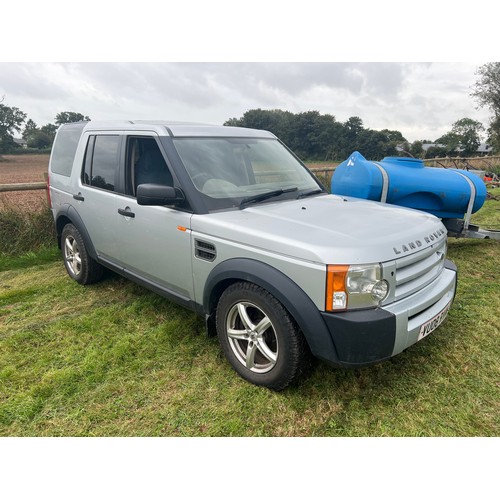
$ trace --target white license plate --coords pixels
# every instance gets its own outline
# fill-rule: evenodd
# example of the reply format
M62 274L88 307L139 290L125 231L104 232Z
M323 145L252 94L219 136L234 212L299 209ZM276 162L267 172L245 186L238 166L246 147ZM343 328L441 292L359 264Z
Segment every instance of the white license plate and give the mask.
M417 341L419 341L431 333L443 322L446 317L451 305L451 301L442 311L421 326L419 334Z

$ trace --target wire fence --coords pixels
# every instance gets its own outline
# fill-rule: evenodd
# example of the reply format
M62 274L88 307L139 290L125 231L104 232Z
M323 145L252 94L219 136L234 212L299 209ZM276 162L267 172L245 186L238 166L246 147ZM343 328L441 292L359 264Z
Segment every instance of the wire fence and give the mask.
M458 157L447 157L428 159L424 159L424 165L432 167L452 168L470 170L479 170L487 172L490 172L499 168L500 166L500 156L482 156L480 157L470 157L466 158Z

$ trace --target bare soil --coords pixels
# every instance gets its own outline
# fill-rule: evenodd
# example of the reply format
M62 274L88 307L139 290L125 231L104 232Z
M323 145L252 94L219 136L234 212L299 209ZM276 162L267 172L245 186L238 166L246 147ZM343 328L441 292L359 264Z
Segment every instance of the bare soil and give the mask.
M42 155L4 155L0 156L0 184L6 184L36 182L41 182L45 181L44 176L48 169L49 155L44 154ZM45 190L27 191L0 193L0 210L5 209L11 209L33 211L39 211L47 208L47 195Z

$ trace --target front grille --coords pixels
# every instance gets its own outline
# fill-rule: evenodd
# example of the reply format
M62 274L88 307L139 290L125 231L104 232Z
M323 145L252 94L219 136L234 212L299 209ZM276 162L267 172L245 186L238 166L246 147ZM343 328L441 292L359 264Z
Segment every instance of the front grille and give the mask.
M394 299L399 300L412 294L421 289L436 279L440 274L444 266L447 246L446 239L420 252L397 260L396 263L396 286Z
M195 256L203 260L209 261L211 262L215 260L216 256L216 250L215 246L211 243L195 239Z

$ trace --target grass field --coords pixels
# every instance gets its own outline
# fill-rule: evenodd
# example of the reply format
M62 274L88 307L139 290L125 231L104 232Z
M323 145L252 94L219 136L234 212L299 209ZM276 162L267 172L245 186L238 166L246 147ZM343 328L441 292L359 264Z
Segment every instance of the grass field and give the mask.
M0 436L498 436L500 428L499 409L500 241L450 240L449 256L458 265L460 275L456 301L441 329L389 362L358 370L337 370L320 362L303 382L278 394L249 384L238 377L223 358L216 339L206 337L201 318L113 274L97 285L82 288L67 277L57 250L51 247L21 256L0 256ZM477 223L499 224L499 201L491 200L474 218Z

